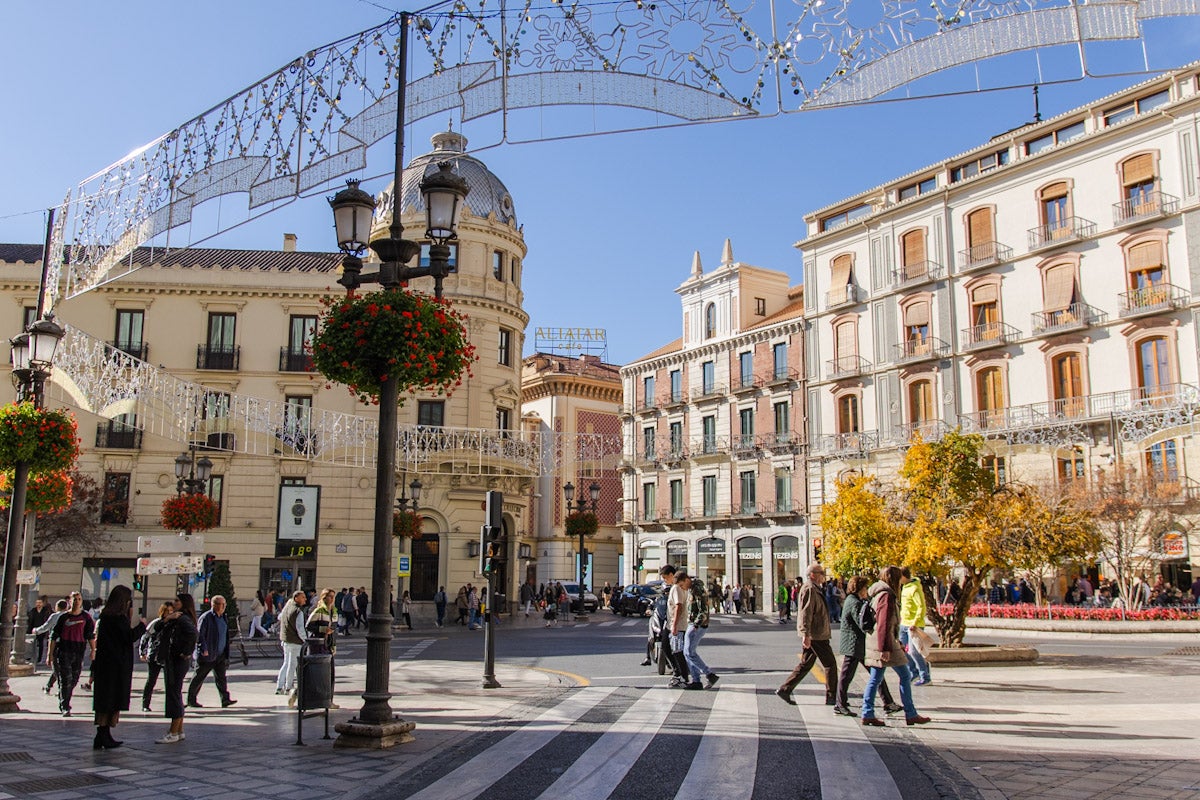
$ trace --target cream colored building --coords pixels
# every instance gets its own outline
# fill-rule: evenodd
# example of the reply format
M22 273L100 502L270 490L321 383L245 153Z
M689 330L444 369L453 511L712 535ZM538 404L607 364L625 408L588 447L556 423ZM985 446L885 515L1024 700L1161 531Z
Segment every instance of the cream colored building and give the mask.
M801 288L789 286L788 274L737 262L727 239L719 267L705 274L697 252L688 278L675 290L681 300L683 337L621 368L624 387L625 549L631 556L623 577L627 583L656 579L658 566L668 561L711 583L755 586L760 610L769 609L775 586L800 574L809 561L807 518L804 503L805 401L802 363L805 320Z
M608 581L613 587L622 583L623 550L620 529L622 488L618 468L622 390L618 366L604 363L599 356L582 353L576 356L539 352L523 360L522 395L523 425L526 429L566 434L566 441L608 438L611 448L598 447L593 454L583 447L563 454L560 471L540 476L533 485L531 523L535 544L524 574L537 584L577 579L579 540L564 533L565 503L563 488L568 481L576 487L576 499L583 497L591 508L588 487L594 482L601 488L596 512L601 524L595 536L584 540L590 556L585 586L600 590Z
M312 370L304 350L321 312L320 296L345 292L336 282L341 254L298 251L296 237L288 235L280 251L189 249L168 253L139 248L130 258L142 268L57 306L58 321L148 362L130 373L128 397L115 421L71 404L70 379L87 365L58 367L48 394L50 405L65 405L77 413L84 449L78 468L106 486L104 520L112 545L94 553L45 553L40 590L54 597L82 585L87 596L104 594L110 585L131 582L138 535L164 534L157 522L162 501L175 493L174 458L191 443L215 465L206 490L221 504L220 525L205 533L205 551L229 563L239 600L249 601L258 587L370 586L374 492L373 439L359 442L362 458L339 458L328 453L350 451L348 428L375 419L375 407L358 403L343 386L329 385ZM402 483L420 479L424 536L402 546L411 559L411 574L396 586L427 602L442 584L451 593L467 581L479 582L469 543L478 541L486 490L505 491L504 520L513 553L525 542L532 475L524 462L509 459L498 447L483 469L480 456L459 470L448 462L406 458L405 442L451 430L460 450L484 450L518 431L520 410L520 361L526 324L521 283L525 243L507 190L482 162L464 153L465 138L445 132L434 138L435 151L413 159L405 173L402 199L407 237L420 238L425 226L418 184L427 168L449 159L471 186L444 292L469 318L469 334L479 353L473 376L451 398L417 395L400 408ZM36 301L41 246L0 244L0 328L18 332ZM316 540L292 541L279 538L281 492L296 484L320 487ZM174 579L156 576L150 579L151 602L174 592ZM390 190L381 197L379 217L390 220ZM162 386L176 386L191 399L178 404ZM432 279L418 279L412 288L432 292ZM331 232L309 243L331 245ZM204 387L193 399L191 385Z
M1179 499L1196 496L1200 451L1194 440L1200 397L1197 357L1200 226L1200 71L1193 65L1041 122L1016 128L973 149L808 214L806 238L796 244L803 256L806 314L812 324L805 358L811 443L809 503L816 520L838 477L852 469L892 477L913 435L929 440L956 426L986 436L997 480L1085 482L1119 460L1175 489ZM1170 539L1147 543L1167 578L1188 586L1200 539L1190 519L1180 517Z

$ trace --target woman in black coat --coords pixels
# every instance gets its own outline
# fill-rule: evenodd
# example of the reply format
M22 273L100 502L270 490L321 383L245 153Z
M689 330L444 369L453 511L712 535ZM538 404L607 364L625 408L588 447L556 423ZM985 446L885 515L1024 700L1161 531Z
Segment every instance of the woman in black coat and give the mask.
M865 602L870 580L864 576L854 576L848 583L842 610L838 651L843 657L839 676L834 714L853 717L855 713L848 705L848 688L857 668L865 659L865 639L867 634L861 629L860 616L861 605ZM891 714L903 708L894 701L885 681L881 681L880 692L884 700L884 711Z
M93 659L93 703L97 732L93 745L94 749L114 748L123 744L112 737L111 728L118 724L120 712L129 709L134 657L134 645L144 633L146 626L144 617L137 626L131 626L132 591L127 586L119 585L113 588L100 615L96 635L96 649Z
M197 619L193 595L186 593L179 593L175 600L176 611L167 616L159 652L159 660L164 670L165 716L171 720L169 732L155 742L164 744L175 743L184 739L183 726L184 710L182 688L197 642Z

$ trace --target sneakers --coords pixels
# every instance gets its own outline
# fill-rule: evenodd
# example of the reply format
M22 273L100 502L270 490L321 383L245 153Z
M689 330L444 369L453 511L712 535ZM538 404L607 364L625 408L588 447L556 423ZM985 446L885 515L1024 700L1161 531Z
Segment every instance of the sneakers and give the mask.
M678 677L672 677L668 684L669 688L680 688L684 687L688 684L682 679Z
M295 707L297 703L297 695L296 691L292 691L289 695L288 702L288 707Z
M899 704L892 702L894 703L885 703L884 708L885 713L891 714L897 713L903 710L903 706Z
M919 678L913 682L913 686L920 686L927 685L931 683L931 678Z
M717 673L710 673L706 676L707 684L708 688L711 688L719 681L720 677Z
M834 705L833 707L833 711L835 715L851 717L855 716L855 713L850 709L844 706Z
M775 694L786 703L790 705L797 705L796 701L793 698L791 692L782 687L778 688L775 693Z
M173 733L169 733L159 739L155 740L155 743L162 744L170 744L179 742L185 740L185 736L182 732L177 734Z
M236 704L238 701L235 699L228 699L222 702L222 708L226 708Z
M150 705L148 704L143 704L142 707L143 712L148 713L152 713L152 709Z
M682 688L686 690L703 690L704 686L701 682L697 681L683 684Z
M651 659L647 658L641 662L640 666L647 667L645 666L650 666L653 664L652 663Z

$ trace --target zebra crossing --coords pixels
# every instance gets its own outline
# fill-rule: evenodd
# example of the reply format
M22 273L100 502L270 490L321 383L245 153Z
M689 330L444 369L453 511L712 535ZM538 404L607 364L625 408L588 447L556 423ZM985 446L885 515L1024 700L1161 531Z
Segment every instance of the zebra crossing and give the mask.
M679 798L683 800L780 800L804 796L833 800L867 797L899 800L901 793L861 726L833 716L824 704L799 707L803 720L796 720L796 708L784 707L766 689L724 681L716 691L688 692L660 687L590 686L572 690L548 707L533 711L527 720L503 722L473 739L479 746L456 758L449 755L439 767L409 777L410 785L391 787L412 800L473 800L484 796L490 800L621 800L633 797ZM810 740L812 754L801 759L795 754Z
M423 639L409 646L395 655L393 659L400 660L409 660L417 658L423 651L435 643L438 639L432 638Z
M770 624L779 624L777 618L748 615L711 615L709 624L726 625L743 625L750 626ZM646 626L648 617L615 617L605 621L591 622L590 627L613 627ZM592 617L592 619L604 619L601 617Z

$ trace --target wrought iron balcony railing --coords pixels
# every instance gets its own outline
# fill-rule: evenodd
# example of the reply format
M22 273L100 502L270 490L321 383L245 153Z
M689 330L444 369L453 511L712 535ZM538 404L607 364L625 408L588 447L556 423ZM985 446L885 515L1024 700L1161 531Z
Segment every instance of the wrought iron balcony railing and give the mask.
M109 343L113 348L145 362L148 358L149 347L147 343L143 341L134 342L130 341L113 341Z
M761 387L762 383L761 379L752 374L741 374L734 380L733 391L736 394L755 390Z
M1152 191L1140 196L1128 198L1113 205L1113 221L1115 227L1163 217L1177 213L1180 206L1180 201L1178 197L1159 191Z
M1058 334L1087 328L1106 323L1107 315L1093 306L1082 303L1074 303L1064 309L1050 311L1034 312L1031 317L1033 335Z
M870 370L871 363L860 356L854 355L834 359L827 361L827 379L834 380L859 375Z
M1172 409L1184 409L1191 413L1200 409L1200 389L1190 384L1166 384L1154 387L1141 388L1052 400L1000 409L962 413L959 418L963 432L989 433L1050 427L1073 422L1108 419L1114 415L1138 411L1164 411Z
M279 372L311 372L314 368L311 354L303 352L297 352L283 346L280 351Z
M949 431L951 427L941 420L924 420L907 423L894 430L890 440L901 444L906 444L913 441L919 436L922 441L927 442L940 441Z
M211 347L200 344L197 348L197 358L196 369L213 370L238 371L240 363L240 347Z
M1160 283L1121 293L1119 297L1119 317L1130 318L1168 312L1182 307L1190 302L1190 295L1181 288L1171 284Z
M703 384L703 385L697 389L693 390L691 397L692 402L702 402L714 400L726 396L726 390L724 385L713 383Z
M861 288L854 284L847 284L846 286L834 288L828 291L826 295L826 304L829 309L860 303L866 300L867 293Z
M898 364L912 363L941 358L949 354L951 345L937 337L926 337L921 339L913 339L894 345L895 356L894 361Z
M142 445L143 431L132 427L109 424L99 424L96 429L95 448L130 449L140 449Z
M793 382L798 381L801 377L799 371L790 367L777 367L762 378L763 385L774 386L783 383Z
M961 334L961 348L965 351L975 351L1004 346L1014 341L1020 337L1020 332L1015 327L1003 322L990 322L962 329Z
M1011 260L1013 252L1011 247L996 241L990 241L977 244L960 251L958 255L958 272L963 273L998 265Z
M1082 217L1067 217L1060 221L1044 224L1028 230L1028 250L1033 251L1073 243L1094 236L1097 231L1097 224Z
M813 452L826 455L850 455L859 454L878 449L880 440L878 431L863 431L861 432L830 434L819 437L813 447Z
M926 260L904 265L893 272L893 289L908 288L929 282L939 280L944 276L945 270L941 265L933 261Z

